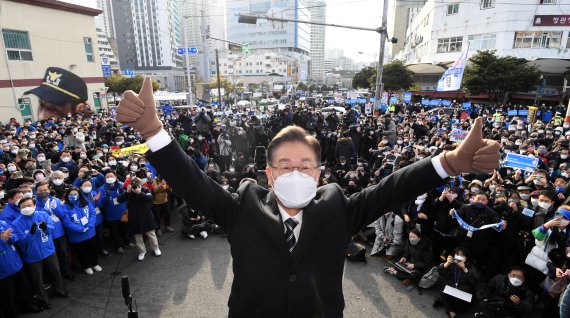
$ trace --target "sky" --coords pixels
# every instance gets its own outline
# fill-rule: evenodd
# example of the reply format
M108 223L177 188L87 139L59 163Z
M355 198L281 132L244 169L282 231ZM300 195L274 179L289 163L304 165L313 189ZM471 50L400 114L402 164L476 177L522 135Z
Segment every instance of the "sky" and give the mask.
M382 0L326 0L327 7L326 16L327 23L329 23L374 28L381 26ZM356 61L367 62L371 62L376 60L379 49L379 41L380 35L376 32L345 29L334 27L327 27L325 49L342 48L346 57L351 58ZM85 6L96 7L96 0L64 0L64 2L74 3ZM364 54L357 53L362 51Z

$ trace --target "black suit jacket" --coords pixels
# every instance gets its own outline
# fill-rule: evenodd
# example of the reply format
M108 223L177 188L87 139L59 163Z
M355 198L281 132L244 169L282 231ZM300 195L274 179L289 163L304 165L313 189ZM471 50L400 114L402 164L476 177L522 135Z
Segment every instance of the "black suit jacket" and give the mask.
M208 178L182 150L175 141L157 152L147 154L148 159L175 191L186 200L189 206L202 212L227 231L233 259L234 280L228 304L231 317L342 317L344 306L342 283L345 254L351 235L378 218L385 212L398 209L405 202L442 184L442 180L436 172L429 159L424 159L385 178L377 185L366 189L347 199L338 185L331 184L318 188L316 196L303 210L303 221L297 245L292 253L288 252L284 235L284 228L273 192L252 183L244 183L233 196L218 184Z

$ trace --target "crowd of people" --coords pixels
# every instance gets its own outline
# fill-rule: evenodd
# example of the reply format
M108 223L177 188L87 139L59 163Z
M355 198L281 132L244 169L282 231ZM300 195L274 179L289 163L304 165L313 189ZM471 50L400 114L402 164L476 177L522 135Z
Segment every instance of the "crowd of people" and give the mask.
M308 106L301 104L262 112L237 108L224 112L216 112L210 107L182 109L166 108L159 113L164 127L208 176L230 192L236 192L244 178L264 185L265 150L269 141L283 126L298 125L320 140L322 152L320 185L338 182L348 197L376 183L393 172L414 162L454 148L452 130L469 130L475 117L484 117L484 137L500 142L502 155L513 153L536 157L540 162L534 171L525 171L501 165L492 175L461 175L450 178L445 186L434 190L383 216L352 239L371 244L371 255L386 258L395 265L384 269L385 273L395 275L407 285L417 284L423 279L438 276L442 292L433 306L443 306L450 318L461 314L470 303L449 294L448 286L470 294L478 317L527 317L533 314L533 308L543 308L543 317L558 317L560 297L570 279L570 219L569 152L570 126L558 115L548 122L526 123L526 118L507 116L508 107L483 107L463 117L458 104L454 113L429 112L420 105L397 105L385 114L367 114L359 107L347 106L344 115L320 112L320 105ZM138 248L138 261L145 260L147 243L155 256L162 255L157 242L163 231L172 233L171 213L182 201L140 153L123 154L119 149L145 143L137 132L115 121L111 113L104 111L97 114L76 114L20 123L14 119L2 126L0 137L0 234L0 287L8 296L0 298L0 316L13 317L20 311L36 312L51 308L45 286L49 283L55 297L69 297L62 279L73 280L78 273L93 275L101 271L100 257L123 253L125 248ZM196 211L189 211L187 237L207 237L209 231L219 230Z

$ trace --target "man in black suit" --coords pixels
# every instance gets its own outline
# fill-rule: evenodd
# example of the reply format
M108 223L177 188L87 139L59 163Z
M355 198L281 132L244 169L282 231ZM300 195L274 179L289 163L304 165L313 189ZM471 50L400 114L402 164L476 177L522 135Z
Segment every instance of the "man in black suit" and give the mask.
M342 283L345 252L351 236L364 226L379 218L385 212L399 208L403 203L444 183L444 178L463 172L487 173L499 165L498 143L482 139L481 122L477 121L470 135L459 148L436 157L420 161L385 178L378 184L353 195L347 199L338 185L332 184L317 188L317 181L320 175L320 146L317 140L306 133L302 128L291 126L285 128L275 136L268 147L266 172L271 191L246 181L233 196L204 174L196 165L168 135L156 115L150 81L147 77L139 95L127 90L117 110L117 120L139 131L146 140L151 152L146 157L176 192L186 200L189 206L202 212L227 231L233 259L234 280L228 305L230 317L342 317L344 306Z

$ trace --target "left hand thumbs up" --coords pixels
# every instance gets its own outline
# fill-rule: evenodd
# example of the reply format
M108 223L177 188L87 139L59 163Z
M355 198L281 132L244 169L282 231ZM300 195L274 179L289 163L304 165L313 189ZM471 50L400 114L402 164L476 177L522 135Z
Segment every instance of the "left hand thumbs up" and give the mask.
M439 155L443 167L450 176L455 176L461 173L489 173L498 167L500 158L500 152L499 154L500 145L495 141L483 139L482 132L482 117L475 119L475 122L465 140L460 144L458 148L452 151L445 152Z

